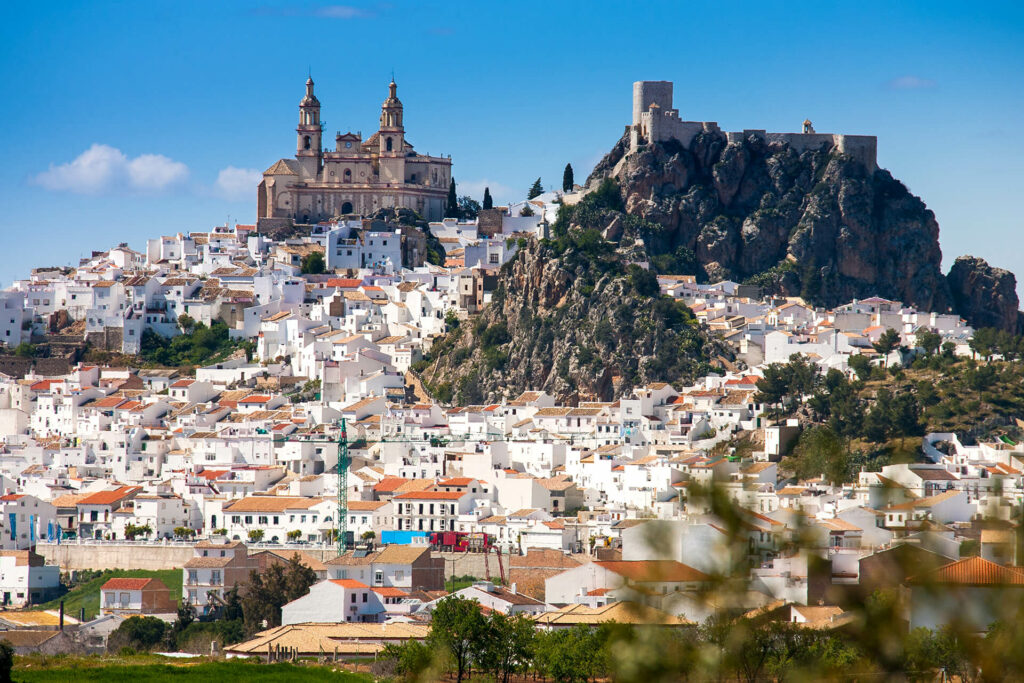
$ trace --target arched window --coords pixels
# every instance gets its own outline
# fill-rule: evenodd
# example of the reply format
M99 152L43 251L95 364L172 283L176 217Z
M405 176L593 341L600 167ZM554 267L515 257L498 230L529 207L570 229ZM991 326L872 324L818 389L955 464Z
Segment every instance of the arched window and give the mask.
M311 137L307 135L307 136L304 137L304 149L308 150L311 149Z
M347 168L344 171L344 182L351 182L352 178L351 170Z
M344 202L341 208L341 214L351 214L353 211L353 206L351 202Z
M386 150L390 152L391 151L392 151L393 146L393 142L392 138L388 137L386 140Z

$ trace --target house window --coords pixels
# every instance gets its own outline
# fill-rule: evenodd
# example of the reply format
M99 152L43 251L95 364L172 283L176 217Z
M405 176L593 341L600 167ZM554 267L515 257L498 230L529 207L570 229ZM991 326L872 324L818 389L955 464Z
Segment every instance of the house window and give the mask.
M374 580L375 584L379 585L383 583L383 570L376 570L375 573Z
M493 253L489 254L489 263L492 264L497 264L499 261L499 255L496 253Z
M362 592L362 601L363 603L367 603L368 599L368 594L364 592L363 594Z

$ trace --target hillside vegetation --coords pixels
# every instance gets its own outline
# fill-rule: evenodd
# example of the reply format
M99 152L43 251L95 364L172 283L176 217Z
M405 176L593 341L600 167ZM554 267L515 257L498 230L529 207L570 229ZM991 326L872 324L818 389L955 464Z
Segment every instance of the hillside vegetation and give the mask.
M91 619L98 615L100 606L100 589L105 582L112 578L156 578L163 582L170 590L172 597L180 600L182 592L182 570L178 569L168 570L105 570L98 575L73 587L69 592L62 597L36 606L35 609L58 610L62 599L64 602L66 615L78 619L81 608L85 608L86 619Z
M480 314L462 322L451 320L448 334L435 343L426 359L416 367L429 391L438 399L464 405L511 398L526 390L545 390L568 404L583 400L609 400L629 393L636 386L655 381L684 384L715 370L730 353L725 345L705 332L685 304L661 295L656 276L635 263L643 260L642 252L618 248L594 229L576 226L562 220L554 226L554 240L522 240L516 257L503 266L490 304ZM619 201L617 191L606 197L594 192L572 211L603 211L608 203Z

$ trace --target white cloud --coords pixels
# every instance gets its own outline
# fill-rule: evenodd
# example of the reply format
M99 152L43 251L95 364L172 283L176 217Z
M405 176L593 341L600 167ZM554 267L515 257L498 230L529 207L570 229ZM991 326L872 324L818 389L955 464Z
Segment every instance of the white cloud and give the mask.
M163 191L181 183L188 177L188 166L160 154L144 154L130 159L119 149L103 144L94 144L72 161L62 164L51 164L48 170L33 177L32 182L50 190L86 194L98 194L123 190L149 192Z
M511 188L501 183L485 179L479 180L461 181L456 177L456 191L458 196L462 196L467 195L478 201L482 202L485 188L489 188L492 198L496 204L504 204L515 200L516 196L516 192ZM521 194L525 194L525 189Z
M907 75L901 77L895 78L889 81L885 86L891 90L910 90L929 89L936 86L936 82L933 80L911 75Z
M228 166L220 171L215 184L215 188L218 195L227 200L238 201L255 198L257 187L262 178L262 173L255 169L238 168L233 166Z
M327 18L344 19L349 19L364 18L372 16L371 13L357 7L342 5L332 5L318 8L314 11L314 15Z

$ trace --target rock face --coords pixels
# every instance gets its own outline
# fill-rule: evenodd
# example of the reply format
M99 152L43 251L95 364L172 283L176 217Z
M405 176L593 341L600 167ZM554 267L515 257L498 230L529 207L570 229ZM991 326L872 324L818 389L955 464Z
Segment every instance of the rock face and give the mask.
M974 328L993 327L1020 334L1023 328L1014 274L1006 270L993 267L982 259L971 256L962 256L957 258L948 275L948 282L956 309Z
M625 139L619 141L608 156L598 164L588 183L611 177L621 188L626 213L641 219L635 236L643 239L650 255L674 253L681 248L693 253L702 277L752 282L772 293L803 296L814 304L831 306L874 295L898 299L926 310L948 311L953 303L942 270L937 225L933 213L885 170L869 169L851 158L824 148L798 154L785 143L770 143L754 136L730 145L722 134L699 134L687 149L675 140L647 145L627 156Z
M730 354L720 341L707 337L685 305L660 296L654 276L635 266L627 266L628 256L593 233L586 244L540 243L533 239L503 269L491 304L479 315L462 323L430 349L431 364L421 373L425 384L437 398L450 398L457 404L480 404L516 396L526 390L545 390L569 404L584 400L609 400L629 393L633 387L655 381L691 380L710 371L719 358Z

